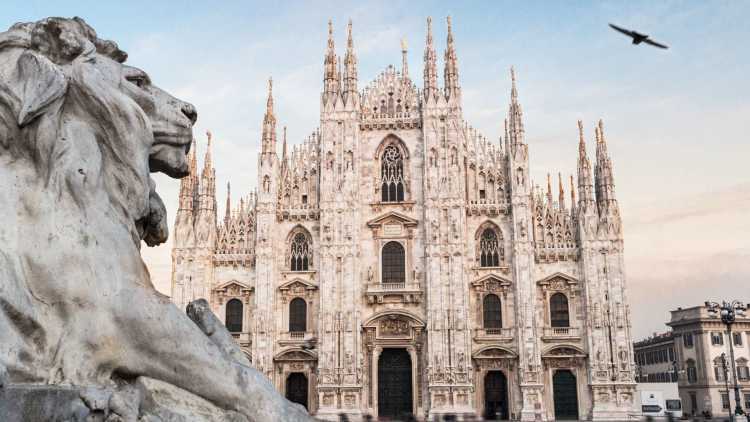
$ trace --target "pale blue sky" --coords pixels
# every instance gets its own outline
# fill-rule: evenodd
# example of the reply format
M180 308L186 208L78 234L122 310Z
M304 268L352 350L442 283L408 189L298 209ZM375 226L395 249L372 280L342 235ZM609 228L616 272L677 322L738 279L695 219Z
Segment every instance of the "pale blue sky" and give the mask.
M226 181L231 178L235 197L254 189L256 155L268 76L273 76L279 125L288 125L290 142L297 143L317 126L327 19L333 19L338 52L342 55L346 21L353 18L355 46L359 57L360 88L389 64L400 65L400 37L408 39L410 74L420 87L426 16L432 16L438 56L442 58L445 36L444 16L451 14L458 53L466 119L490 138L497 139L507 109L510 65L517 68L534 178L541 183L547 171L569 173L575 168L577 133L576 120L583 118L589 142L596 119L604 118L625 227L626 257L635 335L640 337L664 328L668 309L731 297L750 301L750 178L746 164L750 151L750 46L750 2L461 2L276 2L100 2L5 1L0 11L0 28L52 15L84 17L104 38L115 40L130 56L129 62L148 71L156 84L195 104L200 112L196 133L202 141L206 128L214 132L218 187L222 204ZM158 287L169 288L169 244L143 251ZM644 45L632 47L627 38L607 28L608 21L644 32L673 47L666 51ZM157 182L173 219L178 183L161 176Z

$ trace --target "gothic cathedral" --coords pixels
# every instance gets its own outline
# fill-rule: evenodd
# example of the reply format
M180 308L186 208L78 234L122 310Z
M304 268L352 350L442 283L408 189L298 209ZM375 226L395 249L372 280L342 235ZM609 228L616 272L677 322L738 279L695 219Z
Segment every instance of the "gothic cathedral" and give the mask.
M400 71L391 66L360 91L351 23L343 62L336 55L330 22L320 105L320 127L289 152L284 129L280 157L277 151L277 125L270 82L259 156L257 191L233 206L227 194L225 216L218 222L210 133L202 171L198 174L195 147L190 152L191 175L182 180L174 233L172 299L180 308L196 298L206 298L254 364L288 398L303 405L320 418L336 419L338 415L388 417L454 414L520 420L586 419L625 420L634 410L634 365L623 261L623 235L607 142L601 120L595 128L596 161L592 170L579 120L577 181L570 177L569 200L560 177L541 190L530 182L529 153L514 72L504 139L492 144L464 120L457 56L449 17L444 58L443 87L439 87L430 18L427 23L422 90L411 81L404 47Z

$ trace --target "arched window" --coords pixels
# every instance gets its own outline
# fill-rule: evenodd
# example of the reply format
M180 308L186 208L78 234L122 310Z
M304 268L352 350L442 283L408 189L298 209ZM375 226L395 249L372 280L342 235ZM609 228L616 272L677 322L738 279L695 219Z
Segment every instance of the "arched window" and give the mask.
M382 250L382 283L405 283L405 251L403 247L400 243L394 241L386 244Z
M310 239L304 232L297 232L292 239L290 249L290 271L307 271L312 263L312 250L310 246Z
M242 302L238 299L232 299L227 302L226 306L225 323L227 330L231 332L236 333L242 332L243 326L243 306Z
M385 149L382 155L381 162L381 175L382 183L381 188L382 202L400 202L404 201L404 191L405 187L403 157L401 152L395 145L388 145Z
M498 296L494 294L487 294L483 300L483 325L485 329L497 329L502 328L502 317L501 302Z
M743 357L736 360L736 368L737 376L738 380L742 381L746 381L750 380L750 368L748 368L748 360Z
M479 254L478 259L481 267L499 267L503 252L502 248L495 230L491 228L487 228L482 233L479 242Z
M562 293L555 293L550 298L550 311L551 327L569 327L569 317L568 298Z
M300 298L295 298L290 302L289 309L289 332L305 332L307 323L307 305L304 299Z

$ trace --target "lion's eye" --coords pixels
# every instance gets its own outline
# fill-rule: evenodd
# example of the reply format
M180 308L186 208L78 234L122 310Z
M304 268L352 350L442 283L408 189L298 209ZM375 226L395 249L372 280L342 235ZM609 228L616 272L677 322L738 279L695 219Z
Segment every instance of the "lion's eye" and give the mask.
M141 76L130 76L126 78L126 79L140 88L143 88L146 84L146 78Z

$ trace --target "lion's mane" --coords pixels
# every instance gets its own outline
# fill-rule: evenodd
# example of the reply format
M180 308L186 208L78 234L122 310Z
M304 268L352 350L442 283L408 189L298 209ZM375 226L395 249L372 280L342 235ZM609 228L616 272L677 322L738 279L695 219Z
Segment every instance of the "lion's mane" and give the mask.
M86 338L108 334L108 315L96 315L97 306L88 299L93 291L101 290L103 301L129 283L150 285L150 278L138 251L145 226L153 225L148 216L166 217L158 210L152 210L150 205L161 205L149 176L148 158L153 139L151 123L138 104L119 90L116 81L102 77L125 61L127 55L113 42L99 39L93 29L80 19L49 18L35 23L19 23L0 36L0 211L0 280L0 332L4 333L0 348L0 366L6 367L12 379L23 381L78 382L109 375L101 372L102 355L92 359L92 367L71 369L66 366L92 357L88 353L101 355L102 350L66 350L66 336ZM72 306L91 310L91 321L69 321Z

